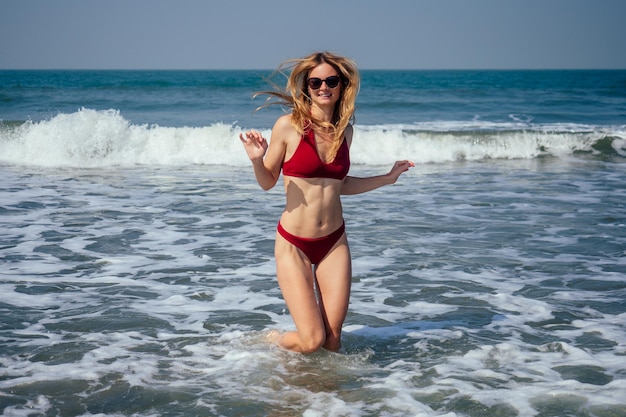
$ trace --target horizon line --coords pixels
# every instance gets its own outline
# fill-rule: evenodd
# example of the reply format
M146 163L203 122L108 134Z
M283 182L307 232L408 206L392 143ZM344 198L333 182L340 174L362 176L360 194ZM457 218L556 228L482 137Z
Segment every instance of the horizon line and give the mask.
M549 67L543 68L539 67L499 68L490 68L488 67L480 68L400 68L359 68L359 71L596 71L615 71L626 70L626 67ZM76 68L58 67L36 68L4 68L0 67L0 71L275 71L277 68L100 68L92 67Z

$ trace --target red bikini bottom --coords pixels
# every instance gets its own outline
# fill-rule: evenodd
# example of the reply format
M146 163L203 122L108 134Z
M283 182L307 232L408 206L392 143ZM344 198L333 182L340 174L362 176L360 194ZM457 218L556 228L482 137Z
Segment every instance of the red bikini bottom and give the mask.
M326 236L317 238L304 238L293 235L286 231L279 222L277 228L278 233L286 240L291 243L303 252L313 264L318 264L328 253L345 232L345 223L343 223L337 230Z

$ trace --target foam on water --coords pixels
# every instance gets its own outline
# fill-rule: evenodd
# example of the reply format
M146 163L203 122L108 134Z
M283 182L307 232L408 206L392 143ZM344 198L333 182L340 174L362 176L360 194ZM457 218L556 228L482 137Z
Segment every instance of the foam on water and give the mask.
M364 71L352 150L352 175L382 174L397 158L410 158L419 164L393 186L343 200L354 263L353 291L340 354L293 355L265 344L267 330L294 328L276 283L272 254L276 222L284 205L280 187L263 194L255 182L236 135L244 129L271 126L281 109L252 113L251 93L268 87L259 72L18 71L1 73L5 96L0 123L0 410L4 415L139 416L193 415L354 416L626 416L625 270L626 266L624 71L392 71Z
M101 111L82 109L74 113L60 114L49 120L25 123L19 126L0 126L0 163L54 167L98 167L152 165L184 166L194 164L245 166L249 163L236 137L244 128L233 125L219 124L203 127L181 127L177 128L131 124L117 110ZM427 122L405 125L357 126L352 149L353 163L377 165L391 163L401 155L420 163L494 159L532 159L542 155L566 156L576 152L626 154L623 127L604 127L568 124L535 125L528 123L502 123L472 121L468 122ZM270 139L271 130L261 130ZM599 150L598 146L608 141L609 145Z
M265 194L259 190L249 169L222 166L101 168L80 169L3 166L0 181L0 315L0 409L7 415L205 415L470 416L620 415L625 413L626 370L625 303L626 233L624 163L572 156L568 158L501 160L419 165L394 186L358 196L345 196L344 207L354 263L353 291L341 355L321 352L310 357L288 353L264 343L266 330L294 328L275 280L272 254L275 225L284 203L280 187ZM371 175L381 171L375 167L354 165L353 175Z

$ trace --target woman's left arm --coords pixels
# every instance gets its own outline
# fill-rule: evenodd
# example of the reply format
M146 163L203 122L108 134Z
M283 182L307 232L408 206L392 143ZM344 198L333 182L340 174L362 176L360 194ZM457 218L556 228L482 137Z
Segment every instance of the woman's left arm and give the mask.
M383 175L363 178L347 176L344 180L341 191L341 195L352 195L364 193L386 185L390 185L395 183L401 174L405 172L415 165L412 161L404 160L402 161L397 161L389 172Z

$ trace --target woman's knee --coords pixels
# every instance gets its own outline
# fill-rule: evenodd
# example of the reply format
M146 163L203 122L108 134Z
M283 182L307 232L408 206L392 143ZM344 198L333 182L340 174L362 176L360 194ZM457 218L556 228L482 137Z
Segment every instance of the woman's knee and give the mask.
M325 340L323 347L324 348L332 352L338 352L341 347L341 339L340 335L331 334L327 334Z
M300 337L301 341L301 347L302 353L308 354L313 353L317 351L323 347L326 343L326 336L324 332L316 332L309 335Z
M334 352L338 352L341 347L341 339L340 334L331 333L327 333L323 332L324 333L312 335L308 337L304 338L301 337L302 347L301 345L302 353L309 354L313 353L323 348L329 351Z

